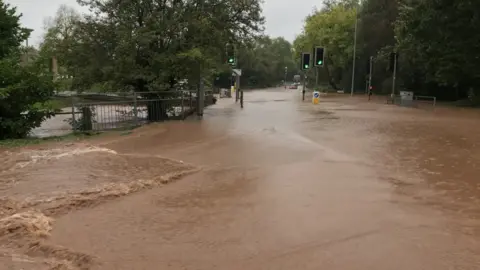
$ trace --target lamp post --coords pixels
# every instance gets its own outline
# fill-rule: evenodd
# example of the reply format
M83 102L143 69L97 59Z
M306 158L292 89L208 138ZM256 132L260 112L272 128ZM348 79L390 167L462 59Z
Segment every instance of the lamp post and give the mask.
M353 58L352 80L351 85L351 96L353 96L354 92L355 77L356 59L357 37L358 19L358 1L355 10L355 22L354 39Z

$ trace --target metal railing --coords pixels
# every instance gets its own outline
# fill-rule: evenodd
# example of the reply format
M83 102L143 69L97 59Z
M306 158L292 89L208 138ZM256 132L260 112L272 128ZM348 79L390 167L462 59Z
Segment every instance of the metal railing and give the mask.
M175 120L182 120L195 112L197 107L197 101L196 92L190 91L171 91L169 92L139 92L126 95L77 95L72 97L72 104L71 117L69 121L74 131L101 131L117 129L127 129L148 123ZM213 91L205 91L205 105L208 106L214 103Z
M389 96L387 99L387 104L392 104L405 107L422 108L435 108L436 104L436 97L432 96L414 96L411 100L402 98L399 94L394 96Z

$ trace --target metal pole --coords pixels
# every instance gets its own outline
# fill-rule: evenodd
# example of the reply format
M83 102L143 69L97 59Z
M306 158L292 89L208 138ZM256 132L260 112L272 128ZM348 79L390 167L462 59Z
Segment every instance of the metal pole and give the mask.
M238 74L237 77L237 90L240 96L239 99L240 97L240 103L242 109L243 107L243 90L241 90L240 81L241 81L240 78L241 78Z
M238 102L240 98L239 91L239 86L240 82L239 77L238 75L235 75L235 88L236 102Z
M133 110L134 116L133 115L134 119L134 125L135 127L138 126L138 113L137 98L137 94L138 93L134 92L134 102L133 106L134 106ZM182 98L182 111L183 109L183 96Z
M241 108L245 107L244 106L244 94L243 90L241 90L240 95L240 100Z
M71 109L72 117L72 129L74 133L78 130L76 130L77 122L76 124L75 109L76 105L75 102L75 98L73 94L71 98L71 102L72 110Z
M286 90L287 87L287 79L288 67L285 67L285 73L284 86Z
M319 73L319 70L317 66L315 69L316 75L316 82L315 86L318 90Z
M372 84L372 78L373 62L373 58L374 57L370 56L369 67L369 75L368 86L368 90L370 91Z
M26 61L28 64L29 60L29 46L28 37L26 40Z
M197 95L197 115L199 116L203 116L204 108L204 104L205 92L204 90L202 76L201 77L202 72L200 65L199 67L199 77Z
M392 99L394 98L395 94L396 77L397 67L397 55L395 52L394 59L394 66L393 75L392 90L392 94L391 92Z
M304 74L303 82L302 97L302 101L306 100L305 99L306 85L305 87L306 83L306 74Z
M351 96L353 96L354 92L355 76L356 60L356 56L357 38L358 18L358 3L357 1L357 6L355 10L355 24L354 39L353 58L352 76L351 89Z

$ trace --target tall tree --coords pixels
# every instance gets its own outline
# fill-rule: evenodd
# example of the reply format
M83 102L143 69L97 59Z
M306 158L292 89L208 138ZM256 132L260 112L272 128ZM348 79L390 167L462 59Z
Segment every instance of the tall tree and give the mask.
M200 77L208 76L223 64L223 51L227 42L241 43L251 39L261 31L263 22L259 0L144 0L140 1L92 0L78 1L89 7L94 13L78 23L78 41L71 47L77 57L74 76L78 82L90 84L93 82L106 81L114 82L120 89L127 88L139 91L161 90L170 88L177 80L187 78L192 82L198 82Z
M406 56L403 60L420 72L425 82L443 86L447 86L451 88L452 97L458 98L465 97L469 89L480 89L480 73L477 68L480 63L480 33L476 30L480 24L480 3L473 1L422 0L424 1L402 1L399 18L396 23L397 42L399 50ZM445 94L437 93L443 96Z
M17 14L16 9L0 0L0 79L0 139L11 138L18 138L26 136L32 128L39 126L44 119L52 115L53 111L48 108L46 104L49 99L53 94L53 83L51 77L40 75L33 66L21 62L22 50L20 45L27 39L31 30L22 27L19 21L22 14Z
M0 3L0 26L1 24L0 33L0 58L3 58L12 53L16 51L19 46L25 41L31 32L31 30L23 27L20 24L20 20L21 14L17 14L17 11L15 7L12 7L8 4L1 0Z
M339 89L338 82L344 72L350 65L353 54L353 37L355 17L355 11L352 7L352 1L331 1L325 8L315 12L306 18L303 33L297 37L295 50L297 55L303 52L311 52L315 46L323 46L326 50L326 55L324 71L331 86L335 89Z

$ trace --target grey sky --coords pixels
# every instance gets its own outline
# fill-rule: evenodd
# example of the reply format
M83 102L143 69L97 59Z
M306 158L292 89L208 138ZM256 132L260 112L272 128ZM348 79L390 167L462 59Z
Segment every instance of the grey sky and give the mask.
M264 9L264 15L267 19L266 28L266 33L272 36L283 36L288 40L293 41L294 38L301 30L305 16L311 12L315 6L321 6L321 0L265 0ZM24 26L34 29L30 43L37 44L40 42L43 31L43 22L46 17L54 16L58 7L62 4L80 8L77 4L75 0L4 0L12 5L17 6L18 12L23 13L22 22Z

